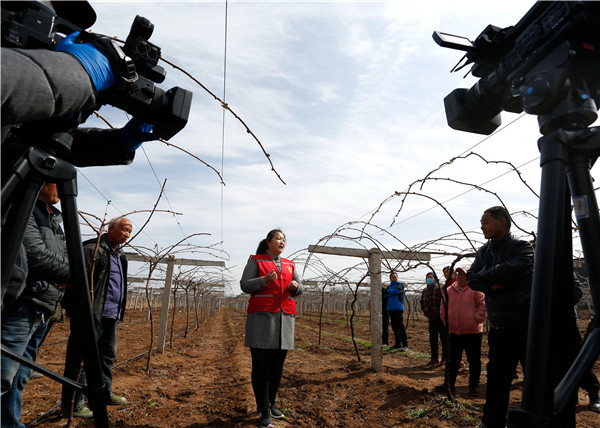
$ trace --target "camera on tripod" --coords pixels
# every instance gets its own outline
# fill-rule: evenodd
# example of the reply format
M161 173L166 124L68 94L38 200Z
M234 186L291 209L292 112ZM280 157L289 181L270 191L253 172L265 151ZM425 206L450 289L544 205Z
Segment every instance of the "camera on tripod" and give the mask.
M155 85L164 81L167 72L158 64L161 53L161 48L149 42L154 26L148 19L139 16L135 18L125 44L122 48L106 36L82 31L94 23L96 18L95 12L87 2L56 2L56 12L36 1L12 2L2 2L3 13L2 24L2 46L32 49L39 48L52 50L64 36L76 31L80 32L76 42L90 42L108 58L115 72L118 76L116 85L99 94L99 103L112 105L153 126L154 133L164 139L170 139L185 127L188 120L193 93L177 86L165 91ZM4 10L9 11L10 15L5 19Z
M154 26L149 20L137 15L121 52L127 57L119 59L127 63L129 58L133 63L134 67L127 65L121 74L121 80L111 89L100 94L100 102L112 105L125 111L137 118L154 126L154 132L164 139L169 139L181 130L187 123L193 93L180 87L174 87L165 92L154 84L164 82L167 73L161 66L157 65L161 55L161 49L148 41L153 32ZM92 35L91 42L97 46L96 41L102 41L103 35L99 39ZM79 33L83 40L90 37L88 33ZM121 49L112 42L114 49Z
M584 66L579 72L584 80L598 79L600 39L600 2L562 1L553 2L541 1L536 3L516 25L503 29L489 24L473 43L466 38L436 31L432 37L440 46L466 51L465 55L452 71L457 71L472 63L471 74L481 79L469 89L457 88L443 99L448 123L454 129L487 135L492 133L501 123L500 112L505 111L519 113L524 110L531 114L538 114L542 133L547 131L544 126L548 119L542 115L565 99L571 97L571 105L562 113L566 121L572 118L572 110L585 111L584 119L587 123L594 116L600 101L599 85L590 85L590 91L582 94L568 94L573 82L569 82L565 70L571 58L577 56L584 59Z

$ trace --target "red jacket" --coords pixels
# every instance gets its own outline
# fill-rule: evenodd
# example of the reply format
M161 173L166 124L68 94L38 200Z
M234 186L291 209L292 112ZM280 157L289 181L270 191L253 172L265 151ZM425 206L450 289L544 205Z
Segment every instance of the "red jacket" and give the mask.
M277 280L268 284L265 288L251 295L248 305L247 313L260 312L269 312L276 313L282 310L286 313L296 315L296 309L295 301L287 287L289 283L293 280L293 276L295 265L293 261L281 258L282 273L280 272L276 264L268 254L252 255L252 257L257 264L259 272L257 276L262 277L274 269L277 273Z
M462 290L458 290L456 281L447 289L448 301L448 323L449 332L457 335L480 333L483 331L483 323L486 318L486 311L484 294L478 291L473 290L467 286ZM445 322L445 305L442 304L440 310L441 319Z

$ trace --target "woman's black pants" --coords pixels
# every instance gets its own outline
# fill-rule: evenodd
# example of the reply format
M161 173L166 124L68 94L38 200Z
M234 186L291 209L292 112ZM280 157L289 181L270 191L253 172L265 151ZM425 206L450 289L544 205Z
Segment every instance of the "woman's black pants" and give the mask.
M275 403L277 393L282 376L285 359L287 354L287 350L277 349L268 349L250 348L252 361L252 368L251 379L258 411L264 408L268 408Z

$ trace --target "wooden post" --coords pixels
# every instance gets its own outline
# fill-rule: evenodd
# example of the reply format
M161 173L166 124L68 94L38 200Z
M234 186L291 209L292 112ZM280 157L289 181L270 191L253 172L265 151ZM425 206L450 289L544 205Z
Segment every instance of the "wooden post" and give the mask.
M370 319L371 333L371 366L374 371L383 371L382 334L382 301L381 278L381 261L382 253L378 248L374 248L369 251L369 268L371 291L370 309L371 315Z
M165 284L163 295L158 337L157 351L160 355L164 352L167 324L170 301L170 292L175 262L175 255L168 255L167 268Z

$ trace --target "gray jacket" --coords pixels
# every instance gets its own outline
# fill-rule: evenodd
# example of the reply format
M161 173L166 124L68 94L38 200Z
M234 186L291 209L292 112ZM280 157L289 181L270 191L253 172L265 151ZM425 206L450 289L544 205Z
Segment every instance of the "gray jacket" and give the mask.
M91 80L84 68L75 57L67 53L57 52L40 49L23 49L1 48L1 92L2 114L1 122L3 127L2 135L4 141L4 125L42 120L84 110L94 109L96 105L96 93Z
M294 349L295 315L287 314L282 311L276 313L264 312L256 312L247 314L246 327L245 346L253 348L270 349L279 349L290 350ZM261 279L258 275L258 266L252 257L249 257L248 262L243 272L240 282L242 291L250 294L261 289ZM295 297L299 296L303 290L302 279L295 268L292 279L298 283L298 289L291 294ZM281 271L281 260L278 256L274 261Z
M29 271L26 286L16 304L22 304L26 303L35 305L48 316L53 314L62 298L64 293L51 283L55 282L64 284L70 282L70 274L67 255L65 237L60 225L62 221L62 216L59 210L38 199L27 226L23 240L26 251Z
M5 141L14 133L10 132L15 126L81 111L91 113L94 108L98 108L96 92L87 73L76 58L66 53L35 49L30 50L1 48L2 67L1 94L2 108L2 166L7 167L9 162L21 153L10 153L10 146L5 146ZM74 141L70 155L65 159L78 166L126 165L133 161L135 152L128 153L123 149L121 129L76 128L73 132ZM34 125L35 130L40 126Z

